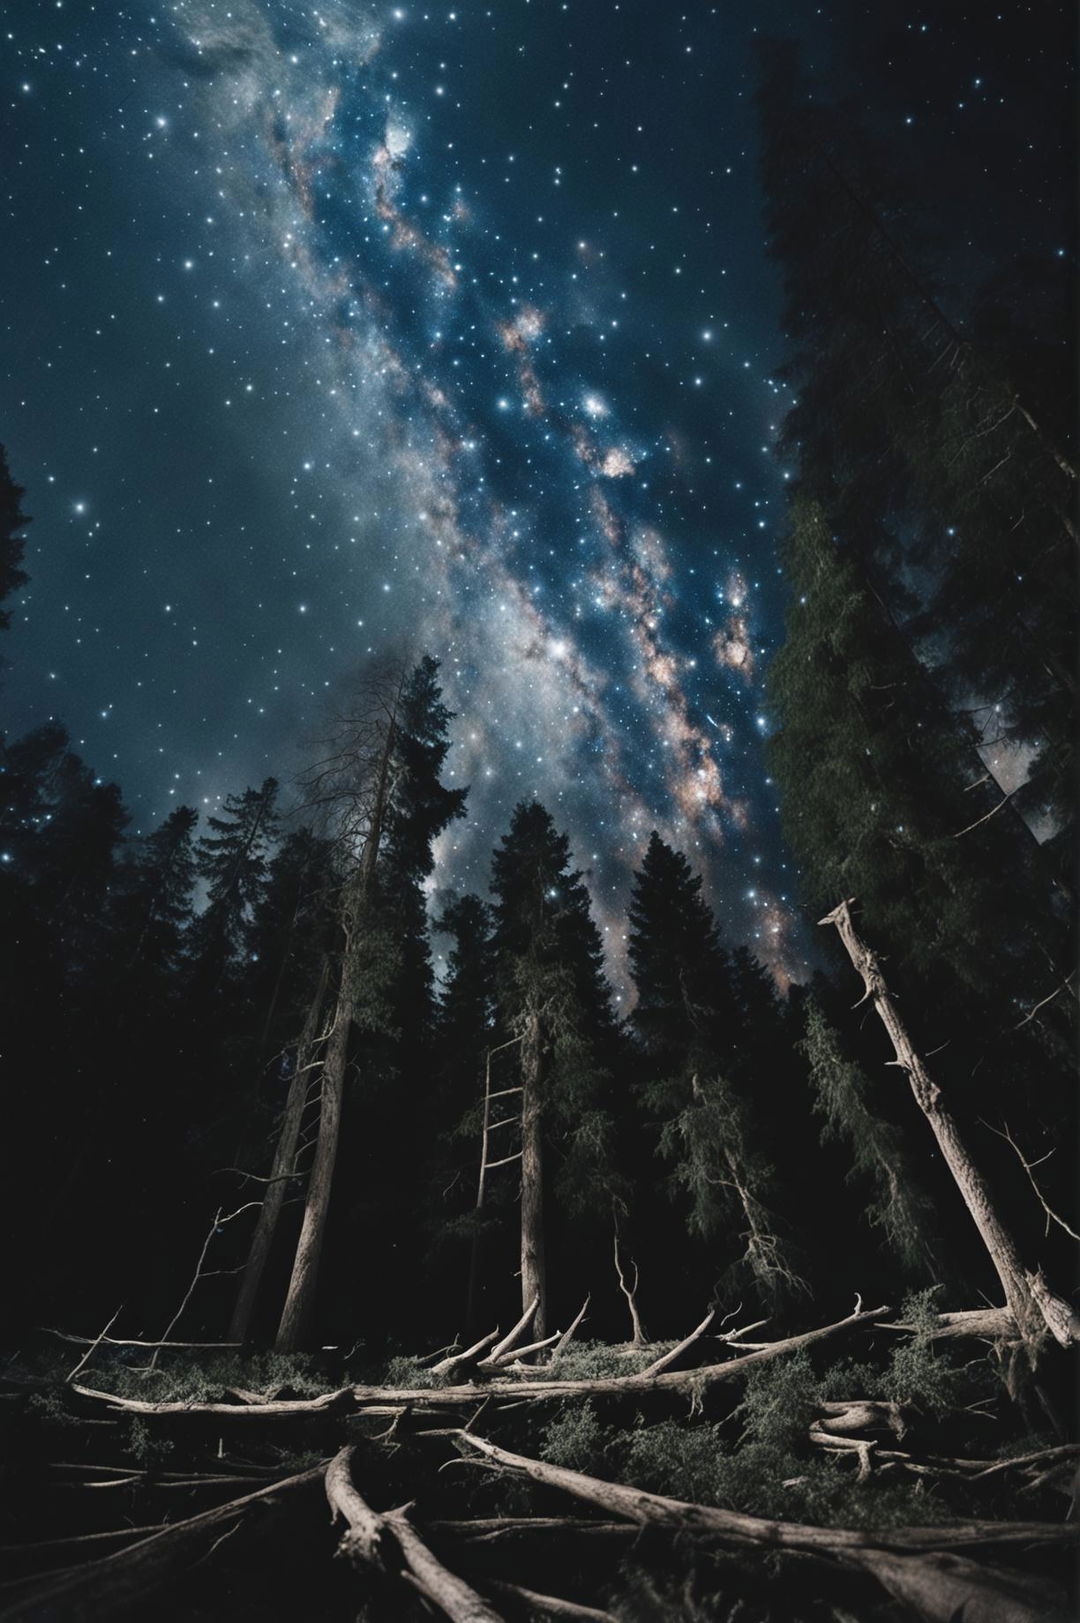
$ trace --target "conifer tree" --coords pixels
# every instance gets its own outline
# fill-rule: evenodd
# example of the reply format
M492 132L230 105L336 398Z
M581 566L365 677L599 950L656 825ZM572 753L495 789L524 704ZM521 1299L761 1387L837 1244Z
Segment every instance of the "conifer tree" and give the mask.
M712 914L700 896L701 878L692 874L688 862L654 832L634 882L630 906L629 956L638 998L631 1018L650 1063L643 1101L659 1124L657 1151L669 1165L672 1185L685 1202L687 1228L714 1246L721 1245L732 1268L748 1274L766 1297L778 1296L800 1284L769 1208L772 1168L754 1144L745 1094L751 1084L750 1050L755 1029L739 1008L733 964L720 943Z
M1023 782L987 797L1005 814L1066 831L1075 818L1076 430L1075 367L1056 330L1050 345L1025 328L1023 341L1002 341L1004 277L998 276L992 303L950 314L945 295L922 270L912 208L903 198L895 167L851 117L812 99L800 79L795 48L781 45L766 51L759 100L770 245L783 270L789 356L784 372L797 397L783 424L781 451L798 468L799 490L817 501L862 566L957 709L977 709L989 754L1005 745ZM1014 330L1034 306L1026 278L1006 319ZM1030 356L1041 349L1044 365L1033 368Z
M194 834L199 816L193 807L181 806L172 811L160 826L128 852L118 876L111 917L126 970L136 963L163 977L176 971L182 958L185 932L191 920L195 871Z
M385 843L378 873L380 892L396 915L402 962L393 992L396 1022L415 1061L418 1044L430 1041L435 1012L425 884L434 867L434 842L454 820L463 816L468 790L444 786L441 777L450 746L449 725L454 716L443 703L438 679L439 661L425 654L410 673L403 688L396 735L393 785L388 810Z
M793 501L784 561L791 594L784 643L770 667L767 689L777 729L768 746L770 765L780 788L784 833L800 864L802 892L809 906L824 912L837 897L857 897L869 929L889 944L902 988L934 988L936 999L1004 997L1006 1015L1037 997L1054 937L1032 886L1022 883L1033 845L993 817L958 839L958 832L985 811L985 787L970 725L946 712L933 685L866 581L856 556L833 534L819 505L801 495Z
M211 833L201 837L197 846L197 873L207 886L207 907L198 922L194 943L202 975L212 984L218 984L228 969L236 966L244 945L245 932L265 886L269 855L278 833L277 801L278 783L271 776L258 788L252 787L226 798L221 816L211 815L207 820Z
M570 869L569 838L557 832L549 813L537 802L519 804L493 859L492 889L496 898L494 947L499 1021L504 1032L520 1044L521 1114L521 1290L523 1310L538 1302L533 1324L539 1337L546 1333L548 1298L546 1260L545 1149L556 1148L561 1163L559 1184L567 1200L585 1201L602 1186L608 1124L600 1104L602 1070L599 1057L612 1025L609 990L603 977L601 940L590 915L588 894L581 874Z
M932 1272L934 1260L930 1245L933 1228L933 1209L924 1189L920 1185L901 1130L883 1115L872 1086L860 1068L843 1053L839 1036L826 1018L819 1004L811 997L805 1010L805 1034L799 1046L807 1061L823 1138L842 1140L851 1156L850 1181L872 1192L863 1209L870 1226L882 1229L887 1245L906 1271L917 1276Z

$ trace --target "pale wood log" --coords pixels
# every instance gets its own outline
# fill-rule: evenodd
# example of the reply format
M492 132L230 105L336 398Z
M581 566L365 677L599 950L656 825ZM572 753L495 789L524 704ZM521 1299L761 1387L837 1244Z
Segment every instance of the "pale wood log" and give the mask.
M1080 1342L1080 1318L1067 1303L1050 1291L1040 1276L1025 1271L1015 1239L998 1214L988 1188L964 1144L959 1127L945 1103L941 1091L927 1071L890 994L875 955L856 933L849 901L844 901L819 923L834 926L865 988L863 1001L871 1001L893 1045L896 1065L906 1071L915 1100L928 1122L1000 1280L1005 1301L1021 1340L1033 1345L1048 1332L1063 1346Z
M378 1572L409 1581L427 1599L455 1623L503 1623L499 1616L471 1587L443 1566L425 1545L402 1510L379 1514L370 1508L355 1487L351 1476L352 1446L342 1449L326 1470L326 1491L334 1519L342 1518L347 1525L338 1553L351 1561L374 1568Z
M892 1310L885 1306L874 1309L859 1309L837 1322L778 1341L719 1363L687 1371L664 1371L655 1376L632 1375L576 1380L493 1379L459 1386L402 1388L359 1386L332 1391L313 1399L281 1400L260 1404L197 1403L172 1400L151 1401L125 1398L79 1385L69 1390L118 1411L148 1415L201 1415L247 1423L260 1418L312 1416L335 1410L391 1414L403 1404L419 1410L457 1408L487 1399L506 1399L526 1402L582 1396L619 1396L655 1392L678 1392L694 1398L714 1385L741 1378L756 1367L860 1326L876 1323Z
M500 1467L562 1491L641 1526L657 1526L676 1534L691 1534L737 1547L775 1549L831 1558L865 1572L929 1623L953 1623L961 1614L967 1623L1065 1623L1066 1615L1059 1592L1039 1580L982 1566L952 1552L955 1546L1017 1542L1029 1545L1075 1542L1076 1530L1056 1524L968 1524L958 1527L896 1529L874 1532L820 1527L766 1519L653 1494L509 1452L472 1433L461 1432L461 1441Z

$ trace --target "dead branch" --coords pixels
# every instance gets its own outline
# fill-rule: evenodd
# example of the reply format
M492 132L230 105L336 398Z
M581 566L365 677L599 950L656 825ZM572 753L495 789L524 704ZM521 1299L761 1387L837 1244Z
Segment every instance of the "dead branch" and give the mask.
M326 1469L325 1484L333 1519L343 1519L347 1526L337 1552L352 1562L410 1581L423 1596L456 1623L502 1623L497 1614L462 1580L442 1566L413 1529L403 1509L381 1515L370 1508L355 1487L351 1475L352 1446L342 1449Z
M586 1315L591 1299L591 1292L586 1298L580 1310L568 1329L557 1342L552 1355L552 1364L556 1361L569 1345Z
M437 1535L441 1534L470 1542L484 1543L542 1534L572 1535L586 1537L623 1539L637 1537L637 1530L624 1522L595 1521L577 1517L527 1517L504 1517L434 1520L426 1524L427 1532Z
M526 1607L528 1618L540 1618L544 1617L582 1619L592 1623L617 1623L615 1616L610 1612L568 1600L537 1592L515 1583L491 1579L487 1586Z
M490 1358L481 1361L478 1367L482 1369L535 1368L543 1366L525 1366L522 1361L529 1355L547 1348L560 1339L560 1332L556 1331L551 1335L520 1348L512 1348L497 1361Z
M1028 1161L1013 1138L1006 1123L1004 1130L991 1127L990 1130L1007 1142L1014 1151L1022 1166L1034 1193L1046 1215L1045 1235L1049 1235L1051 1222L1055 1223L1074 1240L1080 1243L1080 1237L1048 1204L1033 1175L1033 1168L1048 1158L1052 1150L1038 1162L1033 1163Z
M189 1569L209 1539L211 1547L222 1531L230 1530L252 1504L270 1502L277 1496L290 1493L323 1477L325 1467L320 1465L180 1522L173 1523L121 1551L47 1579L42 1587L14 1603L5 1613L5 1623L54 1623L58 1617L78 1618L80 1623L105 1623L173 1577Z
M938 1315L937 1323L926 1333L933 1340L970 1338L998 1341L1014 1333L1015 1324L1007 1308L979 1308L968 1310L946 1311ZM915 1334L917 1326L901 1321L879 1323L879 1329Z
M706 1316L692 1332L669 1351L640 1373L643 1378L654 1376L665 1370L681 1356L706 1330L715 1316L715 1309L710 1308Z
M85 1353L66 1378L67 1383L71 1383L74 1379L89 1362L118 1317L124 1305L120 1305L97 1337L89 1346Z
M195 1270L186 1292L176 1312L164 1332L161 1343L155 1349L151 1357L148 1368L152 1370L156 1367L160 1347L168 1342L168 1338L185 1311L201 1278L205 1277L204 1272L204 1265L210 1245L214 1237L227 1224L247 1210L261 1206L262 1202L253 1201L245 1203L226 1216L219 1207L203 1242Z
M506 1337L496 1343L488 1357L489 1361L495 1361L508 1352L520 1335L524 1333L536 1312L539 1305L539 1298L537 1294L525 1309L521 1316Z
M877 1323L892 1310L885 1306L868 1310L860 1308L839 1321L747 1351L725 1361L687 1371L666 1370L657 1375L639 1374L578 1380L495 1378L484 1382L442 1387L395 1388L378 1386L357 1386L328 1392L311 1399L280 1400L247 1404L169 1400L152 1401L132 1399L74 1384L69 1389L81 1397L115 1411L145 1415L203 1416L249 1423L260 1419L314 1416L339 1410L392 1415L395 1407L407 1404L419 1411L466 1407L489 1398L528 1402L579 1396L626 1396L655 1391L680 1392L694 1397L721 1383L741 1378L752 1369L860 1326Z
M41 1326L40 1332L77 1345L103 1345L144 1349L231 1350L239 1348L241 1344L236 1342L208 1341L152 1341L114 1338L104 1335L97 1338L91 1338L49 1327Z
M862 1570L896 1598L907 1603L929 1623L951 1623L958 1615L975 1621L1007 1618L1010 1623L1042 1623L1067 1616L1058 1595L1050 1596L1041 1581L983 1566L952 1553L959 1547L1006 1543L1050 1545L1074 1542L1077 1530L1054 1523L974 1523L942 1527L891 1529L877 1532L819 1527L754 1517L734 1511L672 1499L511 1453L471 1433L462 1433L460 1441L492 1462L495 1467L553 1487L639 1526L650 1526L743 1548L767 1548L825 1557ZM1012 1610L1001 1610L1006 1599Z
M431 1372L434 1376L447 1378L448 1382L470 1377L476 1372L480 1355L500 1336L497 1328L465 1350L446 1356L431 1366Z
M863 1001L871 1002L893 1045L896 1065L907 1073L914 1098L927 1121L995 1269L1018 1335L1033 1355L1048 1331L1064 1347L1080 1341L1080 1318L1063 1299L1051 1292L1040 1276L1025 1272L1014 1237L1003 1223L986 1184L971 1157L938 1086L927 1071L896 1008L875 955L856 933L849 900L843 902L819 923L835 926L853 965L865 984Z

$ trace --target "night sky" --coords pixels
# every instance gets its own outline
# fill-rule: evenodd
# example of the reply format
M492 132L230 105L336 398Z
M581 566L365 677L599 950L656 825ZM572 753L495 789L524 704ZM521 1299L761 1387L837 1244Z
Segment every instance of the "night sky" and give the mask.
M616 961L629 875L653 826L701 866L726 935L798 978L807 950L763 755L762 668L782 632L783 580L776 560L787 471L772 452L785 407L777 271L765 259L753 103L757 33L800 37L823 93L839 91L926 176L945 235L940 256L969 280L992 270L1006 243L1047 259L1069 251L1069 8L990 3L965 21L945 5L669 5L658 0L456 0L436 7L228 0L133 5L26 0L4 8L3 400L0 433L33 520L2 705L13 733L57 714L96 771L121 782L136 830L148 830L181 801L209 811L247 782L296 773L304 738L362 656L390 649L439 657L454 722L453 782L470 784L469 817L443 837L435 883L485 889L490 851L517 800L538 795L570 835Z

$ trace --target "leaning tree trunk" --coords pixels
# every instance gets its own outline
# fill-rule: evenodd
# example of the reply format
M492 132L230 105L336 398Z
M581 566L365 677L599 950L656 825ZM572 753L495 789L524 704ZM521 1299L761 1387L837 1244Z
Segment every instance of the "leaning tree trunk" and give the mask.
M353 883L342 923L345 935L340 981L333 1021L322 1064L319 1123L315 1154L310 1172L303 1219L286 1299L275 1342L276 1351L294 1352L301 1343L314 1294L325 1231L338 1147L347 1055L354 1010L360 989L356 934L360 899L359 886Z
M537 1304L533 1322L534 1333L539 1339L547 1335L547 1308L540 1089L542 1079L543 1039L540 1014L531 1008L526 1016L521 1055L522 1101L521 1128L521 1291L523 1312L535 1299Z
M246 1341L257 1295L276 1235L290 1177L294 1174L297 1148L307 1097L319 1025L325 1000L330 961L324 958L317 987L306 1017L304 1027L295 1051L295 1064L264 1199L261 1206L227 1335L229 1341L242 1343Z
M391 719L383 743L375 796L362 859L355 875L342 890L342 941L340 978L334 1016L323 1057L318 1133L297 1249L275 1345L276 1351L291 1352L299 1347L312 1306L328 1214L339 1140L347 1056L353 1018L361 988L359 939L373 887L376 865L387 809L392 754L396 738L396 724Z
M946 1107L940 1089L927 1072L894 1005L875 956L857 934L852 920L849 901L843 902L820 923L835 925L853 964L865 983L865 1000L871 1001L894 1046L896 1064L907 1073L916 1102L928 1121L969 1212L978 1229L1002 1285L1007 1306L1021 1338L1032 1347L1045 1338L1047 1329L1062 1346L1080 1342L1080 1320L1067 1302L1050 1292L1040 1274L1025 1271L1015 1239L996 1211L989 1190L963 1142L957 1122Z

